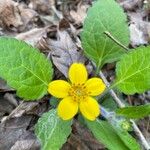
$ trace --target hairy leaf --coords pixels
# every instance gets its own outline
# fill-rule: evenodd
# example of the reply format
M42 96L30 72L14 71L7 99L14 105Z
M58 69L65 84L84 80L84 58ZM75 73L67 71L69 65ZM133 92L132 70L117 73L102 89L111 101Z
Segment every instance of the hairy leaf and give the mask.
M124 143L130 150L141 150L141 148L139 144L140 143L136 143L138 142L126 131L120 128L118 128L115 126L113 126L114 129L120 138Z
M135 119L137 119L145 117L149 115L150 115L150 104L145 104L147 105L135 106L131 106L117 109L116 112L118 115L124 116L128 118Z
M126 23L126 17L121 8L114 0L98 0L89 10L86 18L84 24L83 31L81 36L82 40L82 45L84 49L86 55L96 63L97 67L101 67L106 63L108 63L116 61L124 52L124 50L119 46L111 39L103 33L108 32L113 37L119 41L126 46L128 46L129 42L129 32L128 27Z
M117 78L116 81L113 86L117 86L120 91L126 94L129 94L142 93L150 89L150 47L140 47L130 52L122 57L121 61L117 63L116 70L116 74Z
M127 147L122 141L113 128L107 121L102 121L98 120L94 121L90 121L86 120L87 125L88 127L92 132L97 139L105 145L108 149L113 150L130 150Z
M140 150L139 144L136 141L131 135L129 135L127 131L121 130L121 129L111 125L109 122L105 121L98 120L91 122L86 120L87 125L97 139L105 145L110 150Z
M27 100L30 100L39 99L44 96L47 92L47 86L51 79L53 70L50 61L47 60L45 56L36 49L28 45L24 42L23 41L19 41L13 38L1 37L0 40L0 77L1 77L7 81L8 85L17 90L17 95Z
M67 138L71 132L71 127L72 121L64 121L57 116L57 114L56 110L53 109L43 115L38 121L38 122L35 127L35 132L40 141L42 146L42 150L59 150L65 142L66 142Z

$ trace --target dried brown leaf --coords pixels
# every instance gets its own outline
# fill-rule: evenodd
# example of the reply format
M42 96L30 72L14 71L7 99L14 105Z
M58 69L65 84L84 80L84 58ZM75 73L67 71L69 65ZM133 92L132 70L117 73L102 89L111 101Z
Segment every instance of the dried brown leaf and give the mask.
M51 7L55 5L55 1L53 0L30 0L29 8L30 6L30 8L38 11L39 12L41 12L45 14L51 14Z
M23 23L23 22L21 17L19 13L19 10L17 6L17 3L13 2L15 1L9 0L0 0L0 18L1 26L8 27L6 28L11 28L15 27L16 28L24 24Z
M71 17L74 19L76 24L82 24L83 23L85 18L87 14L87 10L89 6L90 5L82 5L79 3L77 7L77 11L71 10L70 13Z
M103 150L105 149L103 145L101 144L95 139L90 131L79 123L80 122L75 121L73 125L73 132L70 136L67 143L63 146L62 150L71 150L69 149L78 150Z
M11 113L14 108L4 97L0 96L0 118L1 120L4 114L8 114Z
M12 90L7 84L5 80L4 82L4 80L0 78L0 92L11 91Z
M31 29L33 25L34 19L38 16L37 12L24 6L25 5L19 5L18 7L20 14L23 24L24 25L22 25L17 29L20 31L24 31L26 29Z
M145 15L145 13L141 11L137 12L128 12L128 14L130 18L130 23L131 21L129 28L130 30L131 44L133 47L139 45L148 44L148 38L149 40L148 33L148 28L147 28L150 23L147 23L149 22L143 20L143 19Z
M143 1L141 0L119 0L117 1L121 3L120 4L126 11L130 11L135 10L138 5L138 7L141 6Z
M24 5L18 4L20 3L15 2L12 0L0 0L0 25L7 28L11 30L18 31L19 31L19 32L24 30L28 27L29 29L29 23L31 23L33 19L34 18L38 15L37 14L35 11L28 8Z
M18 34L16 37L17 39L22 40L32 45L32 46L36 46L39 41L44 37L46 38L47 36L47 28L35 28L31 30L23 33Z
M34 108L38 108L36 107L40 104L37 102L23 102L25 103L21 103L18 107L15 107L17 108L13 110L10 115L6 118L7 120L11 118L21 117L22 115L27 114L35 114L36 109Z
M47 39L48 46L51 51L51 54L54 65L58 68L58 70L62 72L66 77L68 76L67 74L69 66L74 62L80 62L84 63L85 61L85 57L84 59L83 53L80 49L78 52L78 49L76 45L73 41L70 36L67 32L68 31L58 31L57 34L57 40Z
M4 96L5 99L11 104L16 107L18 106L18 102L14 95L10 93L6 93Z
M30 140L31 139L35 140L35 136L33 132L30 131L32 130L28 130L28 128L33 118L33 116L29 115L25 115L27 116L23 116L18 118L14 118L7 121L5 126L4 127L1 123L0 126L0 150L10 150L12 146L16 143L16 141L22 140L26 140L26 139ZM22 149L17 149L20 150Z
M30 139L32 140L20 140L18 141L12 146L10 150L36 150L40 148L40 143L36 140Z
M140 45L147 44L147 42L142 31L139 30L135 24L130 24L129 28L130 30L130 37L131 45L134 47Z

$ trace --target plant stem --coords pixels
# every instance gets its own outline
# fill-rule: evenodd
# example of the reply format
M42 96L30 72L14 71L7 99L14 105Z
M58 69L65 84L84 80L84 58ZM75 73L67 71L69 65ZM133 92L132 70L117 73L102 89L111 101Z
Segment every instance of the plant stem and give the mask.
M142 144L146 150L150 150L150 146L146 140L144 136L134 121L134 120L131 119L130 121L132 124L134 130L136 134L140 140ZM110 91L109 91L111 95L116 102L120 108L125 107L125 104L121 101L117 95L113 90L114 89L110 89ZM106 78L102 72L99 73L101 74L99 74L108 88L110 87L110 83L108 82Z
M115 38L112 36L110 32L106 31L103 33L112 40L118 45L124 49L124 50L128 51L129 49Z
M100 62L96 68L95 75L98 76L100 71Z

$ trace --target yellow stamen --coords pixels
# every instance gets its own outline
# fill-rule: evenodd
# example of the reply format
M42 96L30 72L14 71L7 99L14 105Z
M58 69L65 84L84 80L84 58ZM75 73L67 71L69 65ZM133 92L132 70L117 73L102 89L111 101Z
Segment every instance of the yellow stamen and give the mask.
M74 101L80 102L80 101L85 99L85 97L89 96L89 94L87 90L85 85L83 84L72 84L72 85L69 91L69 96L71 96L72 97Z

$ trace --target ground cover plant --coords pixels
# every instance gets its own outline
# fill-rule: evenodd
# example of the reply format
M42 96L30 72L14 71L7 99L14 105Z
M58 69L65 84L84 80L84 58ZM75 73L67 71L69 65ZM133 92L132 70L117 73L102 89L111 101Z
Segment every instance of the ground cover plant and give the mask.
M33 101L42 101L43 98L46 98L50 106L46 112L42 113L34 127L34 132L40 143L41 150L58 150L62 148L63 144L67 142L68 137L71 135L73 126L77 121L83 127L88 129L98 141L102 143L107 148L111 150L133 150L150 149L149 143L136 124L136 120L149 116L150 112L150 104L135 106L130 106L126 101L126 97L131 95L144 93L150 90L150 45L141 46L134 48L129 48L130 40L129 28L127 22L127 17L123 10L115 0L98 0L93 2L92 6L88 9L86 17L83 24L83 28L79 36L78 40L80 51L73 45L66 47L60 42L67 40L71 43L71 39L66 37L66 31L60 29L60 24L58 33L59 41L45 41L51 45L50 49L55 49L55 52L50 51L47 57L35 47L21 40L6 36L0 36L0 77L5 80L10 87L16 91L16 95L24 101L30 102ZM115 68L114 78L109 83L103 71L107 64L113 64ZM60 77L55 74L59 70L64 75ZM70 25L66 23L64 18L61 22L65 22L65 27ZM59 51L65 47L64 52ZM70 62L70 54L72 58Z

